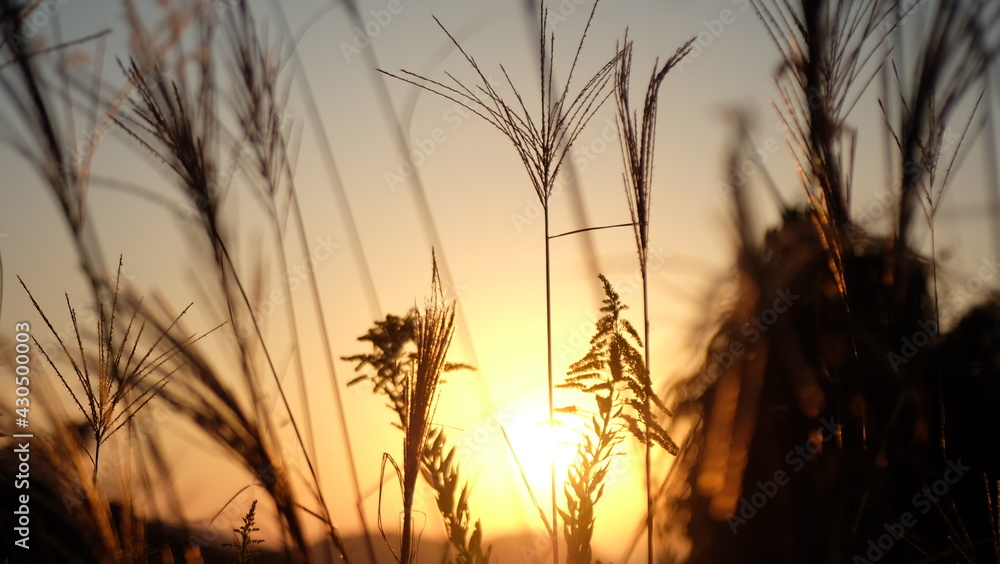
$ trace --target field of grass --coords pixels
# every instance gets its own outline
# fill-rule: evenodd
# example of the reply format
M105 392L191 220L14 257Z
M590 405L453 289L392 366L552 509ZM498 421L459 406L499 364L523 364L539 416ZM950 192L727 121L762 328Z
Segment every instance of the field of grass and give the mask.
M531 60L490 49L442 12L427 37L390 52L436 57L432 66L408 67L378 51L378 35L409 14L407 2L334 2L311 16L279 2L121 0L114 28L62 21L68 0L0 0L0 161L14 179L30 172L30 186L0 184L3 218L45 217L46 239L31 243L0 225L0 322L0 480L4 562L447 562L451 563L1000 562L1000 294L995 290L1000 242L1000 169L996 122L1000 3L983 0L736 0L686 35L656 39L624 28L614 2L525 2ZM728 146L714 186L689 186L658 155L695 137L674 125L671 91L704 76L690 71L738 15L762 30L776 62L770 107L728 110ZM442 166L465 191L519 190L514 228L539 243L508 279L466 292L446 251L462 243L478 245L477 260L514 261L468 201L446 201L421 164L452 155L441 130L415 137L412 123L428 107L471 134L478 159L512 165L511 177L491 178L468 162ZM684 214L692 193L714 191L730 245L726 271L685 293L700 317L687 328L661 314L663 241L680 256L701 248L694 237L661 228L663 213ZM346 176L344 163L394 151L408 159L381 174L391 194L403 183L417 226L397 220L386 203ZM494 307L487 327L466 322L462 307L522 291L531 293L531 320ZM383 114L391 147L373 141L363 119L327 124L330 99ZM568 240L586 249L584 285L595 298L565 312L577 271L560 267ZM481 367L470 342L490 341L512 365L529 359L531 380ZM987 217L975 243L955 245L966 226L942 218L956 200ZM589 222L583 186L613 195L619 220ZM317 52L310 40L334 19L355 34L334 53ZM613 179L586 180L596 140L618 156ZM333 55L362 70L344 78L305 64ZM392 269L373 266L367 250L388 241ZM779 134L761 145L757 117L769 112ZM439 236L440 223L468 225L460 242ZM45 194L46 211L21 208L28 192ZM514 390L539 391L527 417ZM573 347L564 318L586 320ZM417 257L402 243L422 236L427 244ZM960 253L971 274L959 275L948 260ZM982 151L982 170L966 171L971 152ZM365 311L370 322L355 327L347 311ZM595 267L624 264L631 279ZM692 363L660 353L686 349ZM449 3L456 13L490 7ZM530 338L538 357L519 349ZM294 29L285 12L303 16ZM22 258L4 270L10 252Z

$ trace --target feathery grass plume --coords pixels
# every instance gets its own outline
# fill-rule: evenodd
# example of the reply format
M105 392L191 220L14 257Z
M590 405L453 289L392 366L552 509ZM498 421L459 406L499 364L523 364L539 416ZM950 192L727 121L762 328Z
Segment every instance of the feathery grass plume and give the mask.
M313 455L307 447L301 418L295 416L245 286L230 252L223 203L227 186L221 186L217 163L226 132L217 110L217 79L212 46L217 24L207 13L199 13L196 22L197 46L193 53L178 52L174 61L167 60L155 34L145 28L133 2L126 1L126 19L132 30L129 65L122 65L138 95L129 101L128 110L115 119L140 146L165 164L176 175L182 194L196 211L196 217L212 253L218 293L224 301L231 331L239 347L241 372L251 397L253 414L244 411L208 362L199 362L189 386L207 394L202 403L171 395L171 404L233 452L255 473L272 474L281 470L269 398L265 398L251 345L238 329L247 318L265 364L262 372L269 375L307 467L307 483L319 506L309 510L296 501L290 482L272 483L270 489L294 544L303 557L308 551L297 512L301 507L322 521L334 546L348 559L325 500ZM243 9L232 23L228 44L237 63L239 78L234 84L243 91L234 98L235 112L251 140L282 149L277 155L267 155L265 150L256 152L256 168L264 179L268 198L277 195L270 182L288 172L286 146L273 124L280 100L273 92L275 75L266 66L265 47L258 43L249 13ZM168 32L178 34L186 17L177 10L168 11ZM226 406L221 417L207 417L201 410L210 409L218 402ZM198 378L208 378L208 386L193 382ZM250 116L250 112L263 112L263 116Z
M892 61L892 80L886 71L883 87L886 98L879 103L892 141L890 152L893 185L899 187L899 208L895 226L893 277L903 279L908 264L905 260L917 201L921 206L930 229L934 293L937 302L937 269L935 217L962 147L988 86L988 69L1000 52L1000 6L979 0L937 4L930 8L933 25L917 49L915 65L901 69ZM960 134L952 131L961 107L973 99L975 103ZM906 289L898 286L897 301ZM898 98L893 105L892 93ZM907 46L899 45L905 53Z
M842 230L849 227L850 188L857 140L845 120L884 63L884 58L876 55L897 23L889 20L893 12L892 3L881 0L863 0L855 2L802 2L800 10L787 1L754 0L753 5L785 61L776 80L779 98L774 107L790 135L790 143L808 201L824 243L829 250L831 263L841 294L847 290L844 274L845 255L853 251L844 239ZM908 10L916 9L916 2Z
M107 323L102 315L97 317L97 355L85 349L83 332L78 323L76 311L67 294L66 301L74 331L75 343L67 344L56 330L22 279L18 278L36 310L54 336L72 369L74 375L68 377L36 339L35 343L84 417L95 439L94 453L90 456L93 466L93 479L96 484L102 446L118 431L128 424L136 415L165 385L169 374L161 376L155 373L180 352L176 346L164 347L166 334L186 311L182 311L153 341L145 352L138 348L146 327L145 321L140 319L138 328L133 327L139 314L136 309L120 329L121 335L115 333L120 308L119 297L122 263L120 259L109 311L110 319ZM72 389L71 380L82 389L82 393ZM72 346L78 356L69 351Z
M432 269L431 296L425 302L424 308L414 313L414 339L416 346L413 369L407 373L403 388L404 408L403 429L404 435L402 477L404 514L400 558L402 564L409 564L415 561L415 546L413 542L412 511L417 479L420 473L428 436L437 401L437 387L446 365L446 356L454 331L455 304L446 302L438 271L436 259L432 251Z
M438 19L434 19L473 69L480 82L474 87L469 87L447 72L450 82L441 82L404 70L398 75L381 70L384 74L412 84L461 105L493 126L511 141L527 172L543 210L544 225L546 300L548 412L551 427L554 423L551 281L549 202L558 174L573 143L593 116L610 94L605 92L607 84L611 81L615 67L622 55L621 51L591 76L575 94L571 94L570 87L586 37L600 0L594 2L576 50L563 91L557 92L553 83L555 35L548 30L548 11L542 2L539 7L541 23L539 39L540 75L540 114L534 118L528 110L521 92L515 87L504 67L500 67L508 86L513 92L516 102L509 102L488 80L482 69ZM557 514L558 510L555 465L553 460L551 467L551 486L553 561L558 563Z
M235 554L230 554L231 563L240 564L251 564L254 558L261 553L253 546L264 543L263 539L254 538L254 533L260 532L260 528L256 526L255 518L255 513L258 500L255 499L243 519L243 524L238 528L233 528L234 540L232 543L223 543L223 547L234 549Z
M459 466L454 460L455 447L448 448L446 434L440 429L432 428L428 430L421 462L421 474L435 492L437 504L450 542L457 552L456 564L476 564L488 562L493 547L482 545L483 534L480 521L476 521L470 534L469 526L472 520L468 498L470 491L468 483L462 483L461 493L457 488L461 482ZM404 429L406 413L405 406L405 388L415 357L415 310L405 316L387 315L385 320L379 321L357 340L371 342L373 349L372 353L347 356L342 359L357 362L355 370L360 373L367 365L375 374L362 373L347 383L349 387L370 380L374 393L383 393L389 398L390 406L399 418L398 428ZM462 363L446 362L442 372L474 368Z
M625 34L623 54L619 61L615 78L615 91L618 113L619 136L625 168L624 177L625 191L632 222L642 281L644 338L647 344L644 376L641 383L646 389L646 400L643 405L643 415L648 420L652 418L648 397L653 394L651 378L649 300L648 273L648 246L657 112L661 86L670 70L680 62L690 51L694 38L688 40L661 66L655 61L644 97L641 116L631 106L630 86L631 82L632 60L631 42ZM648 439L645 443L645 481L647 541L647 563L653 563L654 515L651 458L652 445Z
M405 418L405 387L415 359L417 309L413 309L403 317L387 313L385 320L379 321L363 335L358 337L357 341L370 342L374 350L370 353L345 356L341 360L356 362L355 371L360 374L348 382L347 386L357 385L365 381L371 381L373 393L383 393L390 399L390 406L399 418L398 428L402 429ZM461 370L474 370L474 367L464 363L444 362L443 373ZM375 371L374 374L362 373L366 366Z
M892 65L894 81L899 98L897 107L892 107L891 100L880 100L880 106L885 116L898 155L894 180L900 183L900 208L896 225L897 249L905 249L913 215L914 203L920 198L922 185L935 175L940 160L956 150L941 145L956 145L952 134L946 131L959 105L975 96L986 75L987 66L995 61L1000 48L1000 39L995 35L1000 23L1000 7L993 3L978 1L934 3L930 17L933 23L915 53L917 58L913 68L898 69L894 61Z
M849 213L854 137L847 135L846 118L885 61L875 53L885 41L884 31L899 24L886 19L894 7L883 3L754 2L787 61L779 81L784 117L806 191L805 210L783 209L781 223L768 231L760 244L751 224L744 186L737 184L739 145L731 162L738 237L736 302L711 341L702 370L678 386L680 418L692 427L689 452L664 503L677 506L676 520L685 522L691 546L687 562L806 561L842 562L866 553L888 524L922 501L912 496L941 477L960 457L990 481L995 476L980 443L944 448L956 436L943 414L967 393L988 393L988 386L955 370L955 386L942 392L934 373L954 359L935 359L941 338L929 282L929 260L915 254L904 242L912 221L888 237L879 237L851 224ZM966 512L983 505L981 486L973 497L960 485L933 502L906 533L907 542L894 544L890 558L895 561L933 560L959 554L967 561L982 547L992 554L987 527L973 523ZM925 75L926 59L948 58L952 43L965 52L954 21L976 11L981 37L995 37L1000 27L985 3L940 3L917 45L919 60L913 72L925 86L956 92L954 100L975 98L965 61L954 60ZM915 109L914 101L904 98L905 131L928 130L918 124L929 115L944 119L949 115ZM902 164L927 171L925 157L935 161L934 143L923 143L921 158ZM908 352L899 348L916 334L927 345ZM764 541L774 529L793 527L780 542ZM902 189L898 206L913 196ZM993 51L983 40L976 48ZM909 67L893 71L907 77Z
M40 2L27 3L16 0L0 0L0 91L15 110L14 114L23 126L26 134L5 136L4 140L34 168L56 200L60 214L70 231L72 243L100 314L108 323L110 315L102 293L106 270L98 239L87 206L90 160L99 143L95 141L86 155L76 155L67 142L79 138L74 126L77 119L95 126L99 118L96 108L85 103L86 111L83 116L78 116L74 106L80 103L72 90L69 75L64 69L58 69L56 77L48 77L44 68L50 55L62 55L66 49L99 40L99 53L103 47L103 38L110 30L65 42L57 35L54 45L46 47L32 45L27 38L33 35L25 29L25 25L36 10L43 9ZM92 67L93 80L99 80L102 66L96 62ZM5 123L4 127L14 133L17 129Z
M581 389L589 393L594 393L610 386L620 387L625 394L621 399L622 412L620 416L625 428L638 440L644 444L648 440L674 455L678 454L678 447L654 414L647 419L645 405L647 401L661 412L671 414L664 402L648 386L642 385L646 377L643 353L639 350L643 345L643 340L631 322L621 316L624 310L629 309L604 275L598 275L605 293L604 304L600 309L605 315L596 322L596 331L591 340L591 348L583 358L572 365L566 382L558 387Z
M216 25L206 18L197 18L198 50L202 56L191 59L179 55L175 68L171 69L152 33L144 28L133 2L126 4L126 16L132 28L130 56L127 62L118 61L122 71L135 87L135 95L127 101L126 110L116 115L116 122L128 136L176 175L183 196L192 204L213 249L218 269L226 268L221 220L221 207L225 187L218 184L218 155L221 130L216 101L217 90L214 58L211 54ZM190 62L196 63L192 72Z
M596 330L587 354L571 366L566 379L558 388L578 389L593 396L597 405L597 414L590 416L589 427L583 434L583 443L578 446L576 458L570 469L564 493L567 499L567 511L561 511L564 521L563 531L567 546L567 562L574 564L589 564L592 560L591 541L596 516L595 507L603 493L604 482L612 457L621 454L617 448L628 431L644 444L656 444L675 456L679 449L667 432L653 417L647 415L647 402L666 412L666 406L644 382L648 380L643 356L639 349L642 345L642 339L635 328L621 313L628 308L605 276L599 275L605 296L601 310L604 314L596 323ZM580 414L587 413L576 405L558 410L563 413Z

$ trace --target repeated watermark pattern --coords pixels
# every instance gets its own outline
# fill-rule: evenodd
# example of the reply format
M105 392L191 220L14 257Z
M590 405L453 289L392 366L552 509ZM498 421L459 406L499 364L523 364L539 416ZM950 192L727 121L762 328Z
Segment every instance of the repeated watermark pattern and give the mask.
M739 333L743 338L732 336L726 349L721 351L714 351L711 355L711 359L707 361L698 374L689 384L686 389L685 397L690 400L700 397L730 367L741 357L750 350L750 346L756 343L777 321L780 315L786 312L800 296L791 292L791 288L787 287L783 290L778 290L770 308L765 309L741 325Z
M736 512L729 516L727 520L734 535L738 532L739 527L746 524L763 510L770 500L776 496L780 488L790 483L793 475L805 468L807 463L822 451L822 445L840 434L841 425L825 418L820 418L819 440L811 436L804 444L796 446L787 452L783 459L791 470L777 469L770 480L756 482L756 491L750 494L745 494L739 499Z
M855 554L852 560L852 564L872 564L884 558L917 522L918 514L913 511L907 511L900 514L898 521L883 524L884 533L874 539L868 539L865 555ZM942 477L935 481L929 486L924 487L912 497L911 504L915 510L919 510L919 515L924 515L931 511L948 492L971 468L962 464L960 457L957 461L949 461Z

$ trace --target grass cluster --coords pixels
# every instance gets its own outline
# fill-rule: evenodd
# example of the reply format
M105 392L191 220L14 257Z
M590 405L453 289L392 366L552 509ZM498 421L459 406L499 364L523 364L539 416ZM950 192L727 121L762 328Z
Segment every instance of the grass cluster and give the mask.
M438 24L472 71L472 81L380 71L458 104L500 131L512 143L544 213L548 420L577 415L585 421L567 477L551 469L551 508L536 507L549 536L553 564L592 564L595 527L607 525L598 510L615 456L643 458L644 504L628 554L644 539L646 562L839 562L869 560L1000 562L1000 456L991 441L1000 394L1000 300L995 296L963 312L952 328L942 327L934 220L970 139L994 126L983 117L990 70L1000 49L1000 6L985 1L930 2L927 29L901 25L921 3L752 0L752 5L781 55L775 109L786 127L802 190L801 204L780 209L782 220L761 236L754 227L750 188L739 164L752 135L746 119L738 119L730 169L737 280L731 309L715 324L702 368L665 392L651 365L650 246L657 120L662 84L693 47L690 39L654 66L637 107L630 90L634 45L627 33L602 64L581 78L581 54L599 4L593 3L565 76L557 76L548 8L540 6L538 111L502 65L503 89L489 82L486 71L439 20ZM310 269L307 297L280 303L280 315L262 316L256 305L271 281L261 265L270 260L286 273L291 252L310 253L295 170L296 144L283 124L296 56L292 36L274 38L242 1L220 13L204 2L163 3L163 23L151 29L133 1L122 1L130 36L120 84L112 84L95 61L82 74L62 72L65 53L81 46L103 56L104 33L44 45L25 40L29 18L46 3L0 0L0 92L24 135L9 141L53 196L95 305L93 327L84 327L66 295L72 335L65 337L29 279L20 282L57 346L35 341L63 387L58 391L86 422L77 429L54 396L40 452L63 466L36 474L41 558L71 562L211 561L220 554L240 563L264 558L261 533L273 533L274 556L290 562L377 562L376 535L370 530L341 388L368 383L396 414L402 448L383 456L380 505L388 467L397 478L403 507L398 545L384 531L382 510L374 519L396 563L413 564L420 554L414 502L421 481L432 490L449 550L446 561L467 564L500 561L487 535L489 508L478 508L447 431L434 420L445 374L473 367L448 360L458 306L446 293L434 254L429 299L402 316L387 314L360 338L372 351L341 358L355 363L356 377L341 386L319 281ZM122 258L111 276L88 198L96 144L80 156L67 146L79 123L118 125L136 150L165 170L175 190L164 196L139 183L116 187L157 201L189 227L191 252L203 275L200 299L215 323L200 332L187 328L185 312L160 299L146 300L121 284ZM587 354L569 367L554 366L551 239L615 227L632 228L642 283L642 326L633 325L608 277L600 276L605 298ZM242 469L246 488L260 491L225 545L194 535L157 433L144 430L150 405L167 409ZM614 98L629 223L550 232L551 196L575 141L607 100ZM891 233L876 235L852 219L855 152L860 134L848 121L876 84L895 196ZM318 454L331 438L313 426L309 381L328 378L350 483L330 488ZM879 547L884 531L916 506L915 496L959 467L964 477L927 500L930 508L888 549ZM342 537L328 496L332 490L355 506L364 542L355 552ZM261 228L253 249L261 263L245 260L243 192L253 204ZM305 317L322 340L323 367L307 369L301 346ZM556 388L579 389L589 400L555 408ZM899 345L920 334L926 343L900 361ZM744 329L770 313L774 318L750 340ZM260 531L258 515L273 514L275 531ZM104 473L109 448L121 454L111 474ZM927 254L914 241L921 228L931 235ZM243 173L237 182L222 164L234 158ZM771 308L777 294L792 300L778 315ZM268 324L283 323L288 339L276 340ZM209 336L232 346L205 346Z

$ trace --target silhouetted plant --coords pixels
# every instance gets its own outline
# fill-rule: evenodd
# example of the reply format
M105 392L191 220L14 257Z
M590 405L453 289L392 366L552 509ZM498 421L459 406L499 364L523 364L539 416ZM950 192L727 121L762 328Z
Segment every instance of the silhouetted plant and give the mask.
M690 51L694 38L688 40L660 67L658 60L654 65L644 97L641 116L631 107L630 90L632 63L632 52L631 45L626 35L622 57L619 61L615 79L615 92L617 103L620 138L625 169L625 192L630 212L642 279L643 309L643 335L647 345L645 357L645 369L642 384L646 390L643 405L643 415L645 419L652 419L649 397L653 395L651 378L648 256L649 234L657 112L661 86L670 70L679 63ZM644 443L645 449L645 482L647 538L647 563L653 564L654 512L652 482L651 442L647 439Z
M470 490L468 483L460 480L459 465L454 461L455 447L448 448L446 436L441 429L429 428L420 464L421 474L436 493L436 502L444 523L449 541L456 550L458 564L478 564L488 562L493 547L482 545L483 535L480 521L476 520L470 532L471 510L468 501ZM415 362L417 310L413 310L404 317L388 314L384 320L378 322L357 340L370 342L373 348L371 353L347 356L342 359L357 362L355 370L360 372L367 367L375 373L363 373L348 382L348 386L370 381L374 392L386 395L399 419L398 428L404 429L406 418L406 386ZM474 368L464 363L445 362L443 372Z
M24 282L19 278L33 305L55 338L72 369L73 376L68 377L51 356L36 339L35 343L71 397L94 436L95 444L91 460L93 464L93 479L96 484L102 446L117 432L127 425L157 394L167 382L169 374L157 374L163 366L176 356L179 349L174 345L163 348L166 334L186 311L181 312L147 347L145 352L138 348L146 327L146 321L138 318L138 310L134 310L117 335L115 331L122 305L119 301L122 262L120 259L109 309L110 319L106 322L104 316L97 316L97 354L88 352L84 345L85 338L77 319L77 313L67 294L66 301L73 327L75 342L68 345L56 330ZM74 380L82 390L82 394L71 387L70 380ZM74 347L77 356L70 352L70 347Z
M781 209L781 222L761 237L750 226L749 196L738 167L747 142L733 149L730 162L737 240L735 302L711 340L701 371L677 386L679 416L692 431L677 472L665 486L664 504L691 541L687 562L728 562L871 561L873 545L894 521L920 503L919 494L962 459L972 473L933 501L891 548L877 553L894 561L992 561L998 536L991 518L998 474L994 459L958 436L963 432L992 433L997 425L967 415L970 394L991 394L996 385L974 375L992 370L995 354L955 345L963 337L991 340L996 323L992 307L969 313L968 335L942 334L931 289L932 257L922 257L907 242L914 228L911 207L921 192L929 196L940 159L949 170L956 159L942 150L941 137L963 100L973 107L985 64L996 59L1000 12L983 2L929 3L928 24L917 39L915 64L906 67L878 53L899 21L922 3L865 2L753 2L785 60L778 75L779 113L787 127L807 202L801 209ZM882 237L853 222L850 214L856 137L846 118L881 69L901 93L898 115L880 99L889 130L895 216L893 233ZM774 543L769 534L778 527L794 530ZM773 322L762 329L754 326L770 312ZM925 346L905 349L916 334ZM951 355L961 350L976 367ZM897 364L902 342L907 359ZM928 201L930 219L937 203Z
M254 538L254 534L261 530L256 526L255 515L257 500L254 500L245 516L243 518L243 524L238 528L234 528L233 531L235 538L233 543L223 543L223 546L234 549L235 554L230 554L231 561L237 564L249 564L253 562L254 558L260 554L259 550L254 549L255 545L264 543L263 539Z
M473 69L480 83L471 88L448 73L451 85L403 70L401 77L385 71L381 72L424 89L457 103L494 126L511 141L528 174L543 210L544 223L546 303L548 413L551 431L554 420L551 284L549 202L557 177L573 143L608 96L604 91L622 54L618 53L587 80L575 95L570 93L570 86L585 40L599 0L594 3L577 47L563 90L556 93L553 81L553 56L555 35L548 30L548 10L540 2L540 115L533 119L520 92L513 84L503 65L500 69L517 102L509 102L490 84L481 68L437 18L435 20ZM558 563L557 520L557 491L555 461L551 465L551 488L553 561Z
M661 399L655 395L649 386L643 356L639 349L642 345L642 340L635 328L621 313L628 308L605 276L599 275L605 295L600 311L605 314L596 322L596 330L587 354L571 366L565 381L558 388L578 389L593 396L597 405L597 415L592 415L570 470L564 492L567 500L567 510L561 511L564 521L563 530L567 545L567 562L574 564L588 564L592 561L591 540L596 517L595 508L603 493L604 483L612 457L619 454L617 447L628 432L643 443L657 444L675 456L679 449L667 432L654 418L646 416L648 403L669 414ZM558 410L564 413L579 414L585 412L575 405Z

